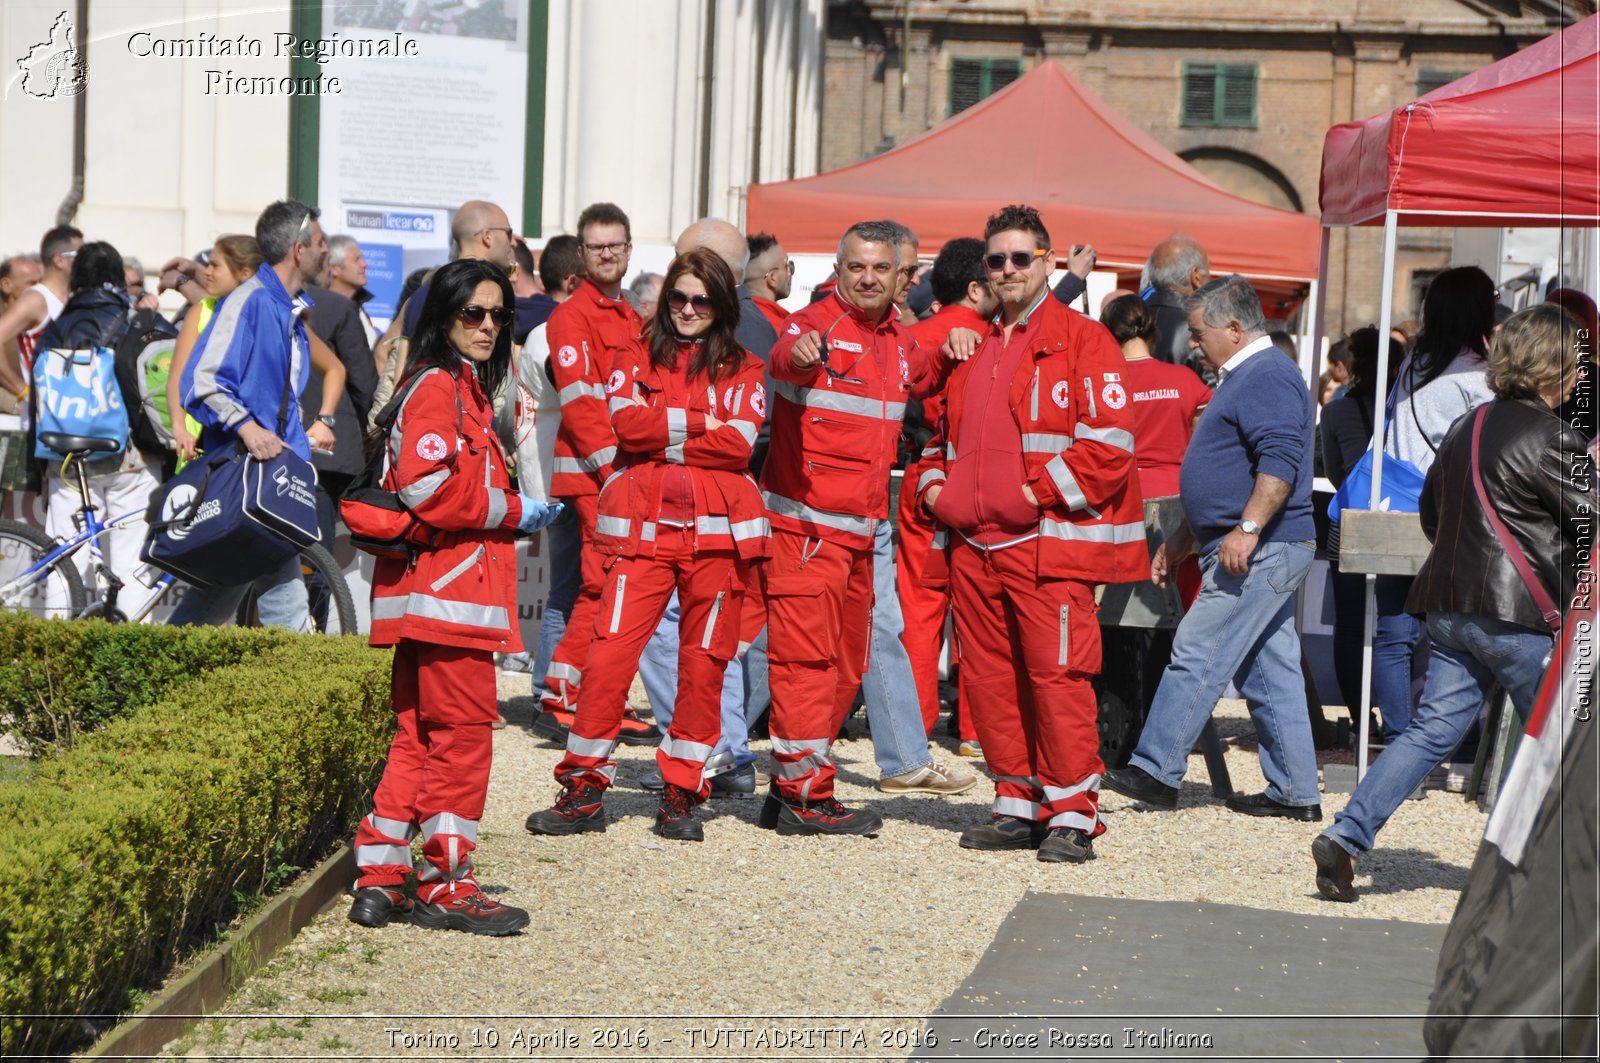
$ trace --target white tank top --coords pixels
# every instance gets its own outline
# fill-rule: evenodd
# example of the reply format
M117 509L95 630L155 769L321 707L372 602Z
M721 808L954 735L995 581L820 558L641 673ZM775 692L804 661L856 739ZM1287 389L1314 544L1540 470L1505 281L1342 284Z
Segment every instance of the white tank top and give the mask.
M37 327L19 334L16 341L22 358L22 371L25 379L31 379L31 365L37 338L47 325L61 314L64 307L63 301L50 289L41 282L29 287L26 291L38 291L42 296L46 305L46 315Z

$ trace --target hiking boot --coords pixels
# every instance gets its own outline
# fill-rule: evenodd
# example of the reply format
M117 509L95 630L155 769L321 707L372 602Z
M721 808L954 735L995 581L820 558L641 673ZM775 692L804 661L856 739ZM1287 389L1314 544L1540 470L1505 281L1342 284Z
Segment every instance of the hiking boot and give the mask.
M975 759L982 759L984 755L980 742L976 739L960 741L958 748L958 755L964 758Z
M881 779L877 784L877 790L887 793L924 793L940 795L953 795L963 793L977 785L978 775L961 765L946 767L935 761L905 773Z
M1042 862L1058 862L1081 863L1093 858L1092 840L1088 834L1076 828L1059 827L1050 829L1047 835L1038 846L1037 859Z
M660 744L661 735L653 723L643 720L635 709L629 707L624 710L617 739L622 744L638 746L651 746Z
M365 887L355 891L355 897L348 916L351 921L367 927L376 928L386 925L392 919L404 922L413 912L413 903L401 889L386 887Z
M662 837L675 840L704 841L703 826L693 813L697 795L680 787L668 784L664 790L657 813L653 832Z
M557 701L544 700L540 702L540 712L534 719L531 726L533 733L552 741L564 744L570 732L576 712Z
M883 824L880 816L868 809L850 810L832 797L810 802L790 802L781 797L775 786L770 789L758 819L758 826L774 830L783 836L836 835L872 835L881 830Z
M603 803L603 790L589 783L578 783L565 789L552 808L532 813L525 822L526 830L537 835L562 836L591 831L605 832L607 824Z
M429 929L453 929L486 936L505 936L518 932L529 923L529 914L525 910L496 902L479 889L470 893L453 896L443 892L435 903L417 903L412 916L413 925Z
M993 814L989 822L962 832L958 843L962 848L983 851L997 851L1027 849L1038 849L1047 829L1042 824L1003 814Z

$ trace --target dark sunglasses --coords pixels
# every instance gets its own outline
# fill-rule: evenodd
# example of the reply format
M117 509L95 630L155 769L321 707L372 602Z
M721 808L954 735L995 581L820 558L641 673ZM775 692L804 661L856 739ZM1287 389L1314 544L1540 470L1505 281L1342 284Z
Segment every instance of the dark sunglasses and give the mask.
M984 256L984 263L989 272L1001 272L1008 260L1016 270L1022 271L1031 267L1033 261L1048 254L1048 249L1039 249L1032 252L1019 251L1013 252L1008 255L1004 253L989 253Z
M665 297L668 305L673 311L681 311L687 306L692 306L696 314L713 314L714 306L708 295L697 295L691 296L675 288L668 290Z
M457 312L458 319L468 328L479 328L488 316L496 329L504 328L512 322L514 316L511 310L502 306L487 308L475 305L468 305Z

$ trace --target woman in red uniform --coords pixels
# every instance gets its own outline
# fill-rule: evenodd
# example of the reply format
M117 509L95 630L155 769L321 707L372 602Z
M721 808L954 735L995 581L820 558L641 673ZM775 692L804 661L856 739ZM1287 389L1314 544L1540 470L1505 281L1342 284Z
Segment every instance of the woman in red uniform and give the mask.
M740 313L735 278L722 259L710 251L694 248L673 260L666 277L663 296L643 335L621 353L605 385L618 444L617 473L601 490L596 543L610 557L590 656L565 755L554 773L565 790L553 808L530 815L526 826L534 834L561 835L606 829L602 795L615 779L614 751L628 688L641 654L675 589L681 602L678 702L673 721L656 754L665 786L654 829L662 837L699 841L704 832L692 809L710 794L703 763L720 736L720 696L725 668L737 651L742 604L752 562L765 554L769 530L762 498L745 469L766 409L763 366L733 338Z
M359 825L355 842L358 877L350 920L375 927L407 915L415 925L498 936L516 932L529 922L526 911L497 903L479 890L471 859L485 802L492 750L491 725L498 716L494 653L518 651L514 535L544 527L562 508L512 492L489 401L510 370L513 291L503 270L480 260L460 260L442 267L432 278L400 391L401 408L389 435L386 486L397 491L410 512L434 530L431 544L402 559L379 557L373 575L371 644L395 647L391 690L398 728L370 815ZM410 842L421 833L424 859L413 903L406 888L413 871Z

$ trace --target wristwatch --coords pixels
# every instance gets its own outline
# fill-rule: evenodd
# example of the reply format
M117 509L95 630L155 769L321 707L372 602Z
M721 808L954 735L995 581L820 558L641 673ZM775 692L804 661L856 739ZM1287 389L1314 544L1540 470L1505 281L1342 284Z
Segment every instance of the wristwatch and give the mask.
M316 418L316 420L331 429L335 428L337 423L336 416L331 414L319 414Z
M1256 536L1260 534L1261 530L1261 526L1252 520L1246 519L1242 519L1238 525L1238 529L1248 535Z

